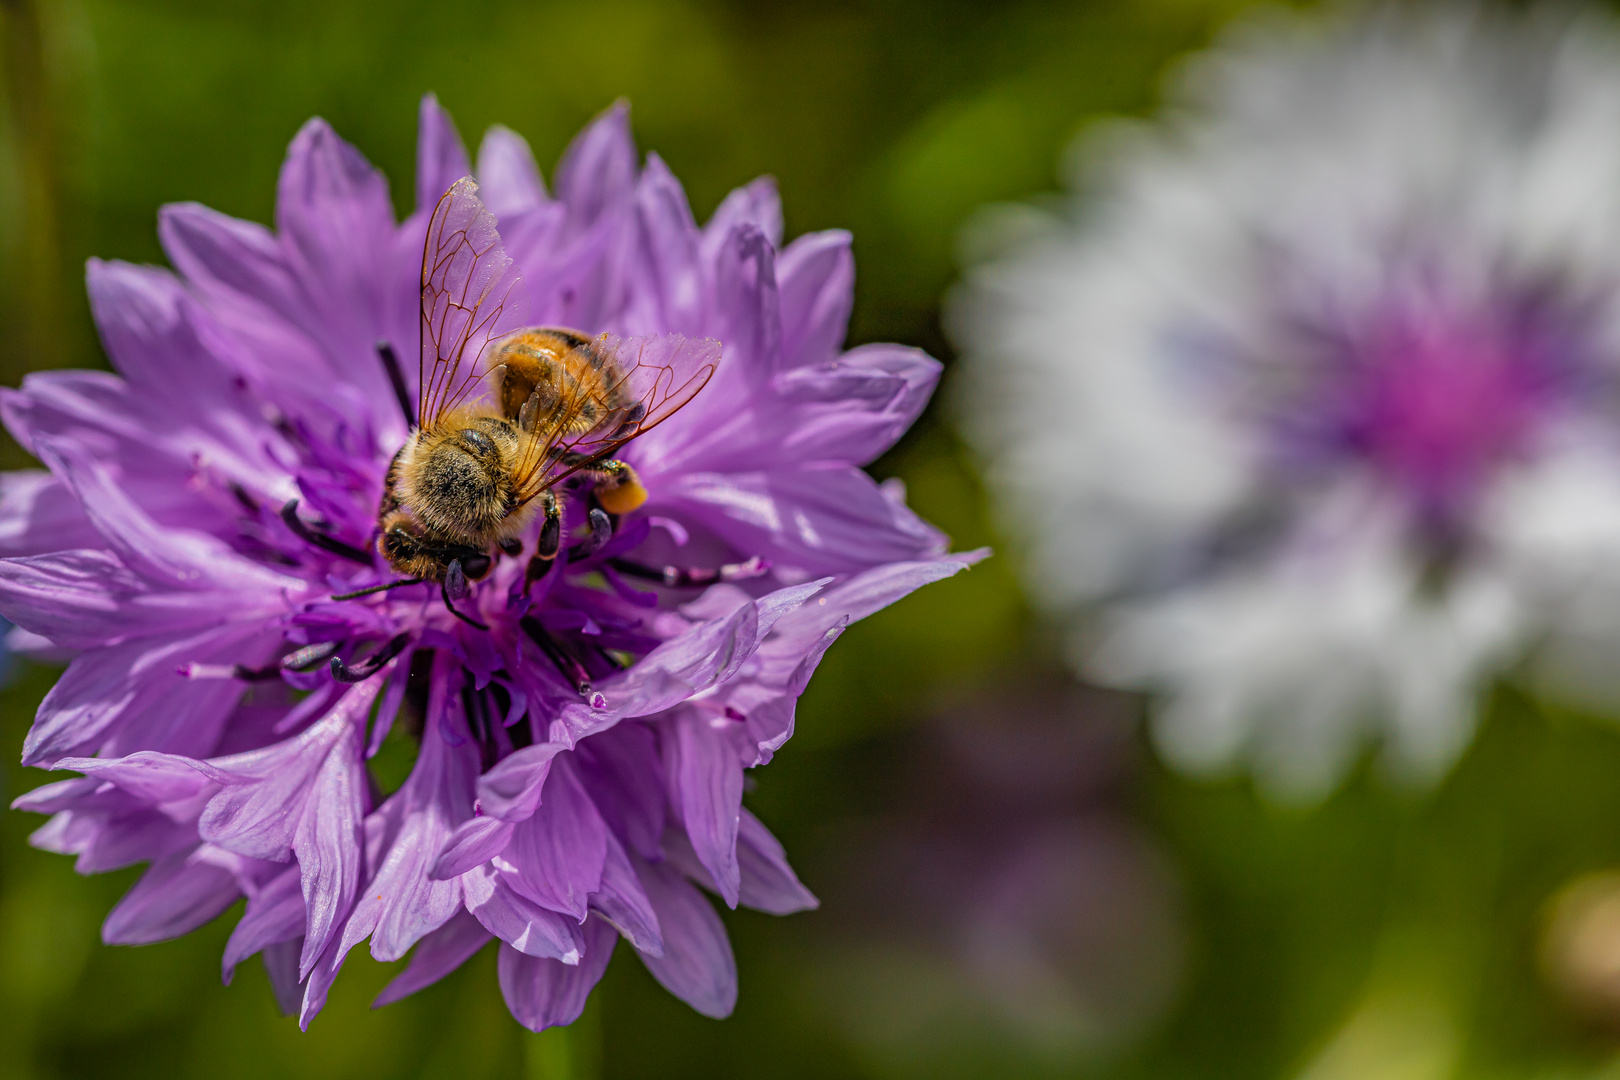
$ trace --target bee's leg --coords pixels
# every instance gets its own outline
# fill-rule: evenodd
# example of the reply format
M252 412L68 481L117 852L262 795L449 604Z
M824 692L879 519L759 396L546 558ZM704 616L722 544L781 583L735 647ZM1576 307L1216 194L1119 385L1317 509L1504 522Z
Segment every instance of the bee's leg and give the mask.
M563 514L561 502L554 492L548 490L543 495L542 511L544 516L539 534L535 555L530 559L525 576L525 586L543 576L552 564L560 549Z
M595 495L598 502L605 510L614 515L623 515L636 510L646 502L648 493L631 467L624 463L612 459L597 464L601 477L595 488Z
M510 538L499 542L499 546L502 552L509 556L514 557L522 553L523 548L522 541L515 538Z
M598 503L610 514L621 516L639 508L647 499L648 493L631 466L615 459L591 460L588 456L565 450L556 457L557 465L573 470L593 481L593 491Z

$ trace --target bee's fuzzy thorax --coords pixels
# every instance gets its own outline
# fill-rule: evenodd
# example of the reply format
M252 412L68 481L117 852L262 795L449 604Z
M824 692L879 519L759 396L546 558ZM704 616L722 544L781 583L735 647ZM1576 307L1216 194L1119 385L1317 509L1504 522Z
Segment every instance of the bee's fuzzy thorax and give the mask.
M434 427L414 433L400 453L392 477L398 498L431 531L468 543L486 545L515 534L532 517L516 507L510 473L518 442L508 423L501 418L471 413L450 417Z

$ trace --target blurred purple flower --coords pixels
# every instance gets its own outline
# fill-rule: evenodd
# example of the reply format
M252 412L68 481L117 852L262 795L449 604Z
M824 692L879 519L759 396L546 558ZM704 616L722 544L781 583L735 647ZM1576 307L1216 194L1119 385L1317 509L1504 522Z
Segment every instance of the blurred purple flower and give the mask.
M449 119L430 97L422 104L416 214L396 227L384 178L318 119L298 132L280 177L276 232L187 203L163 209L159 232L177 272L92 260L87 276L93 312L116 370L36 373L0 400L6 426L47 468L0 477L0 607L32 650L73 657L26 738L24 763L84 773L27 793L15 806L52 815L33 842L77 857L81 872L152 864L105 922L108 943L152 942L189 932L246 896L223 969L261 953L283 1007L308 1025L351 948L368 938L379 960L412 959L378 1001L391 1002L437 980L497 938L501 987L514 1016L532 1030L573 1021L622 935L666 987L708 1016L729 1014L737 989L727 934L699 885L736 904L783 914L815 906L770 833L741 806L744 769L764 762L791 735L795 702L825 650L847 624L982 557L945 554L946 540L859 468L894 443L929 399L939 366L920 351L882 344L840 353L853 291L848 234L809 234L780 251L780 207L768 181L735 192L700 230L678 183L656 156L640 169L622 106L599 118L566 153L549 196L521 138L497 127L484 140L477 173L538 323L625 334L676 332L725 342L720 372L689 408L625 450L652 496L605 544L581 543L530 588L519 560L505 560L461 602L488 630L455 619L427 586L334 601L387 576L370 555L384 472L408 432L376 343L414 348L425 221L442 192L471 169ZM420 746L407 781L386 794L367 767L396 724Z
M1075 664L1095 679L1164 693L1154 732L1172 762L1201 770L1247 763L1274 792L1313 798L1330 790L1375 734L1397 774L1432 780L1469 744L1481 692L1497 674L1529 657L1546 685L1616 701L1613 651L1620 642L1620 433L1613 408L1620 391L1620 49L1614 27L1597 13L1460 4L1370 6L1325 17L1275 12L1246 20L1186 70L1175 112L1157 127L1118 128L1086 145L1085 211L1069 221L1007 215L1011 248L972 273L952 316L970 374L964 410L1008 505L1028 527L1039 599L1074 622Z

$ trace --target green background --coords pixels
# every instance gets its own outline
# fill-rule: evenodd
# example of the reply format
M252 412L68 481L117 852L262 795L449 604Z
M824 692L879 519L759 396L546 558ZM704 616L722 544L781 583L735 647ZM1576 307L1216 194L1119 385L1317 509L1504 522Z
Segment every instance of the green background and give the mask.
M26 847L33 816L0 815L0 1077L778 1077L1579 1077L1607 1074L1615 1030L1569 1008L1536 969L1536 943L1549 895L1579 874L1620 864L1620 736L1599 718L1553 715L1504 684L1468 757L1436 792L1397 792L1365 768L1324 807L1270 808L1242 782L1191 782L1164 772L1136 732L1137 701L1027 691L1058 684L1050 633L1030 612L1013 575L1017 548L993 526L971 464L938 404L874 471L906 479L913 504L965 547L995 543L1001 555L852 629L830 655L800 708L799 735L755 780L748 801L781 838L824 909L787 919L727 913L741 969L741 1002L733 1019L706 1021L669 996L622 949L583 1019L565 1032L528 1035L505 1014L488 951L443 983L379 1013L366 1007L391 971L357 952L308 1035L277 1015L262 970L250 963L228 989L216 977L230 916L182 941L135 949L102 947L98 923L136 871L79 879L68 860ZM30 368L103 364L82 294L81 267L89 254L159 262L153 215L161 202L188 199L267 222L285 143L309 115L321 114L389 174L400 210L411 193L417 99L434 90L470 140L495 121L525 134L546 172L585 121L619 96L630 98L638 142L666 158L704 217L732 186L771 172L783 191L788 235L837 225L854 230L860 280L851 342L899 339L949 359L938 304L957 272L955 237L977 206L1055 192L1070 139L1102 116L1151 113L1178 58L1206 43L1242 5L1214 0L978 3L895 0L776 7L740 2L455 3L2 1L5 110L0 125L0 366L9 385ZM1103 963L1070 965L1066 976L1093 996L1106 1022L1085 1036L1041 1034L1030 1009L998 1007L937 929L978 885L967 872L876 902L862 886L895 843L995 845L1039 818L1105 823L1145 857L1169 924L1149 926ZM984 760L941 752L952 715L992 740L1036 715L1077 729L1126 730L1098 754L1103 781L1057 788L1035 812L1016 795L966 797ZM10 763L53 671L23 666L0 698L0 742ZM2 775L6 801L45 778L8 763ZM1156 962L1163 983L1130 1009L1116 1007ZM1107 910L1103 938L1138 913Z

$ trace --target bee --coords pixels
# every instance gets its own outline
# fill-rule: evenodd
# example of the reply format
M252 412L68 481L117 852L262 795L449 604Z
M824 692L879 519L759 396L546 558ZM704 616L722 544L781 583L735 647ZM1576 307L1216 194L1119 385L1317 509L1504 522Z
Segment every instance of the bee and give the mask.
M648 495L633 469L613 455L689 403L714 374L720 343L670 335L644 339L592 338L568 329L531 326L503 333L521 303L520 281L500 245L493 218L477 198L474 180L463 177L442 196L429 222L421 274L419 395L413 419L396 360L382 355L413 430L389 467L379 510L377 550L402 579L362 593L422 582L438 582L450 612L471 623L451 602L493 568L498 551L518 556L537 518L540 524L532 558L545 565L557 557L566 518L563 481L589 502L593 529L639 507Z

